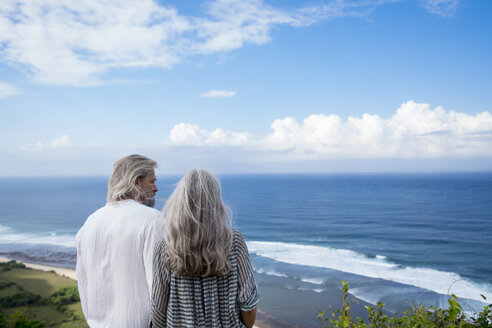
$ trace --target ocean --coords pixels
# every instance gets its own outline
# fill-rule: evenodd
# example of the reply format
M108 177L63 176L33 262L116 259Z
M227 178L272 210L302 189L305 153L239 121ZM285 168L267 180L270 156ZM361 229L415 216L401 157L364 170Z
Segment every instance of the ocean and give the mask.
M412 304L446 306L449 293L456 294L468 312L480 311L484 303L480 294L492 299L492 173L435 173L431 174L347 174L227 175L219 176L222 185L224 202L231 208L233 224L246 238L261 295L259 308L265 321L277 327L322 327L316 318L319 310L328 310L330 305L336 309L340 302L342 279L349 283L351 296L355 299L355 313L361 313L364 305L382 302L389 314L399 314ZM0 178L0 255L30 262L75 268L74 236L89 214L105 204L107 177L87 178ZM161 209L180 177L174 176L159 176L157 182L159 189L155 208Z

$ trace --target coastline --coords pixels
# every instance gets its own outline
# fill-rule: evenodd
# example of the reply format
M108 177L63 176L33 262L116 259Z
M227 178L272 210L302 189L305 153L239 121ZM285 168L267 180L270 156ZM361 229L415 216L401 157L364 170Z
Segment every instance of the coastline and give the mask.
M52 271L56 273L57 275L64 276L71 279L76 281L76 273L74 269L53 266L43 265L31 263L20 261L14 260L23 264L28 268L35 270L43 271L47 272ZM258 316L257 321L262 325L255 324L252 328L272 328L272 327L263 323L265 316L261 311L258 311ZM0 262L8 262L14 259L12 259L0 256Z
M35 269L33 270L48 271L53 271L57 274L61 276L64 276L76 281L76 274L74 269L43 265L25 262L23 261L15 261L22 263L28 268ZM7 262L12 260L12 259L4 257L0 257L0 262Z

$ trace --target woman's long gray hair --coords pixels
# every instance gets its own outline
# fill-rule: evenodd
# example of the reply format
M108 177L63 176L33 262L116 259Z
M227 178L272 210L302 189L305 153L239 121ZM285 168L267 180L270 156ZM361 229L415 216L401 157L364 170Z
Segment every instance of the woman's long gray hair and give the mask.
M145 196L145 192L135 185L136 179L143 179L157 167L157 162L154 161L144 156L138 155L129 155L117 161L114 165L112 174L108 182L107 202L113 202L128 199L134 199L144 204Z
M197 276L204 277L214 275L224 275L229 272L230 266L228 259L232 243L232 237L231 220L226 207L222 201L220 184L213 174L204 169L193 169L184 176L180 181L164 207L164 214L167 221L168 255L172 270L176 275L185 276Z

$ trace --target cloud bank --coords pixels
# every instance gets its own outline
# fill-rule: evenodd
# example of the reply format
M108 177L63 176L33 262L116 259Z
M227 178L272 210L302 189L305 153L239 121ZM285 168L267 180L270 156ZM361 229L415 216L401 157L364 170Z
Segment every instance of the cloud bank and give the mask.
M345 120L338 115L316 114L310 115L301 122L291 117L275 120L271 125L271 132L264 136L255 136L247 132L237 132L217 128L212 131L202 129L197 125L182 123L175 125L170 132L168 144L172 146L199 147L236 147L279 154L284 158L303 159L389 158L424 158L492 156L492 115L488 112L470 115L453 111L447 111L440 107L432 109L429 105L408 101L400 106L392 116L386 119L377 115L365 114L360 117L349 117Z
M0 5L0 58L16 65L21 64L36 82L69 85L93 85L101 83L102 74L114 68L142 68L151 67L170 68L179 63L186 57L199 54L207 55L239 49L245 44L260 45L270 41L272 28L283 25L298 27L310 25L322 20L348 16L365 17L379 5L397 2L393 0L361 1L345 0L321 1L319 5L285 9L273 7L260 0L216 0L206 3L206 12L201 16L180 15L175 7L150 0L133 1L129 0L39 0L35 1L1 0ZM420 0L421 4L430 12L443 16L452 15L458 5L458 0Z
M99 143L81 143L73 144L68 135L64 135L54 139L48 142L39 141L33 144L20 146L20 151L34 151L39 152L54 149L82 148L88 148L99 147L103 146Z
M202 129L197 125L183 123L179 123L173 127L168 138L173 145L198 147L196 146L247 146L251 143L252 137L249 133L234 132L218 128L212 131L209 131Z

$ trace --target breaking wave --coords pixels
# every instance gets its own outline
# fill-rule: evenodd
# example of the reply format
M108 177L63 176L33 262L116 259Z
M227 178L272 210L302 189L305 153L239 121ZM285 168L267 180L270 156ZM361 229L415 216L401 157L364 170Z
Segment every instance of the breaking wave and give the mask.
M430 290L440 294L454 293L459 297L482 301L481 294L492 300L492 289L490 285L476 283L462 278L458 273L440 271L434 269L415 267L404 267L388 261L384 256L369 257L351 250L337 249L326 247L303 245L291 243L275 242L251 241L248 246L250 252L260 256L291 264L326 268L358 275L386 280Z
M60 235L55 232L42 232L38 234L30 233L20 233L15 231L8 227L0 225L0 244L41 244L61 246L70 247L75 247L75 235L64 234L60 234Z

